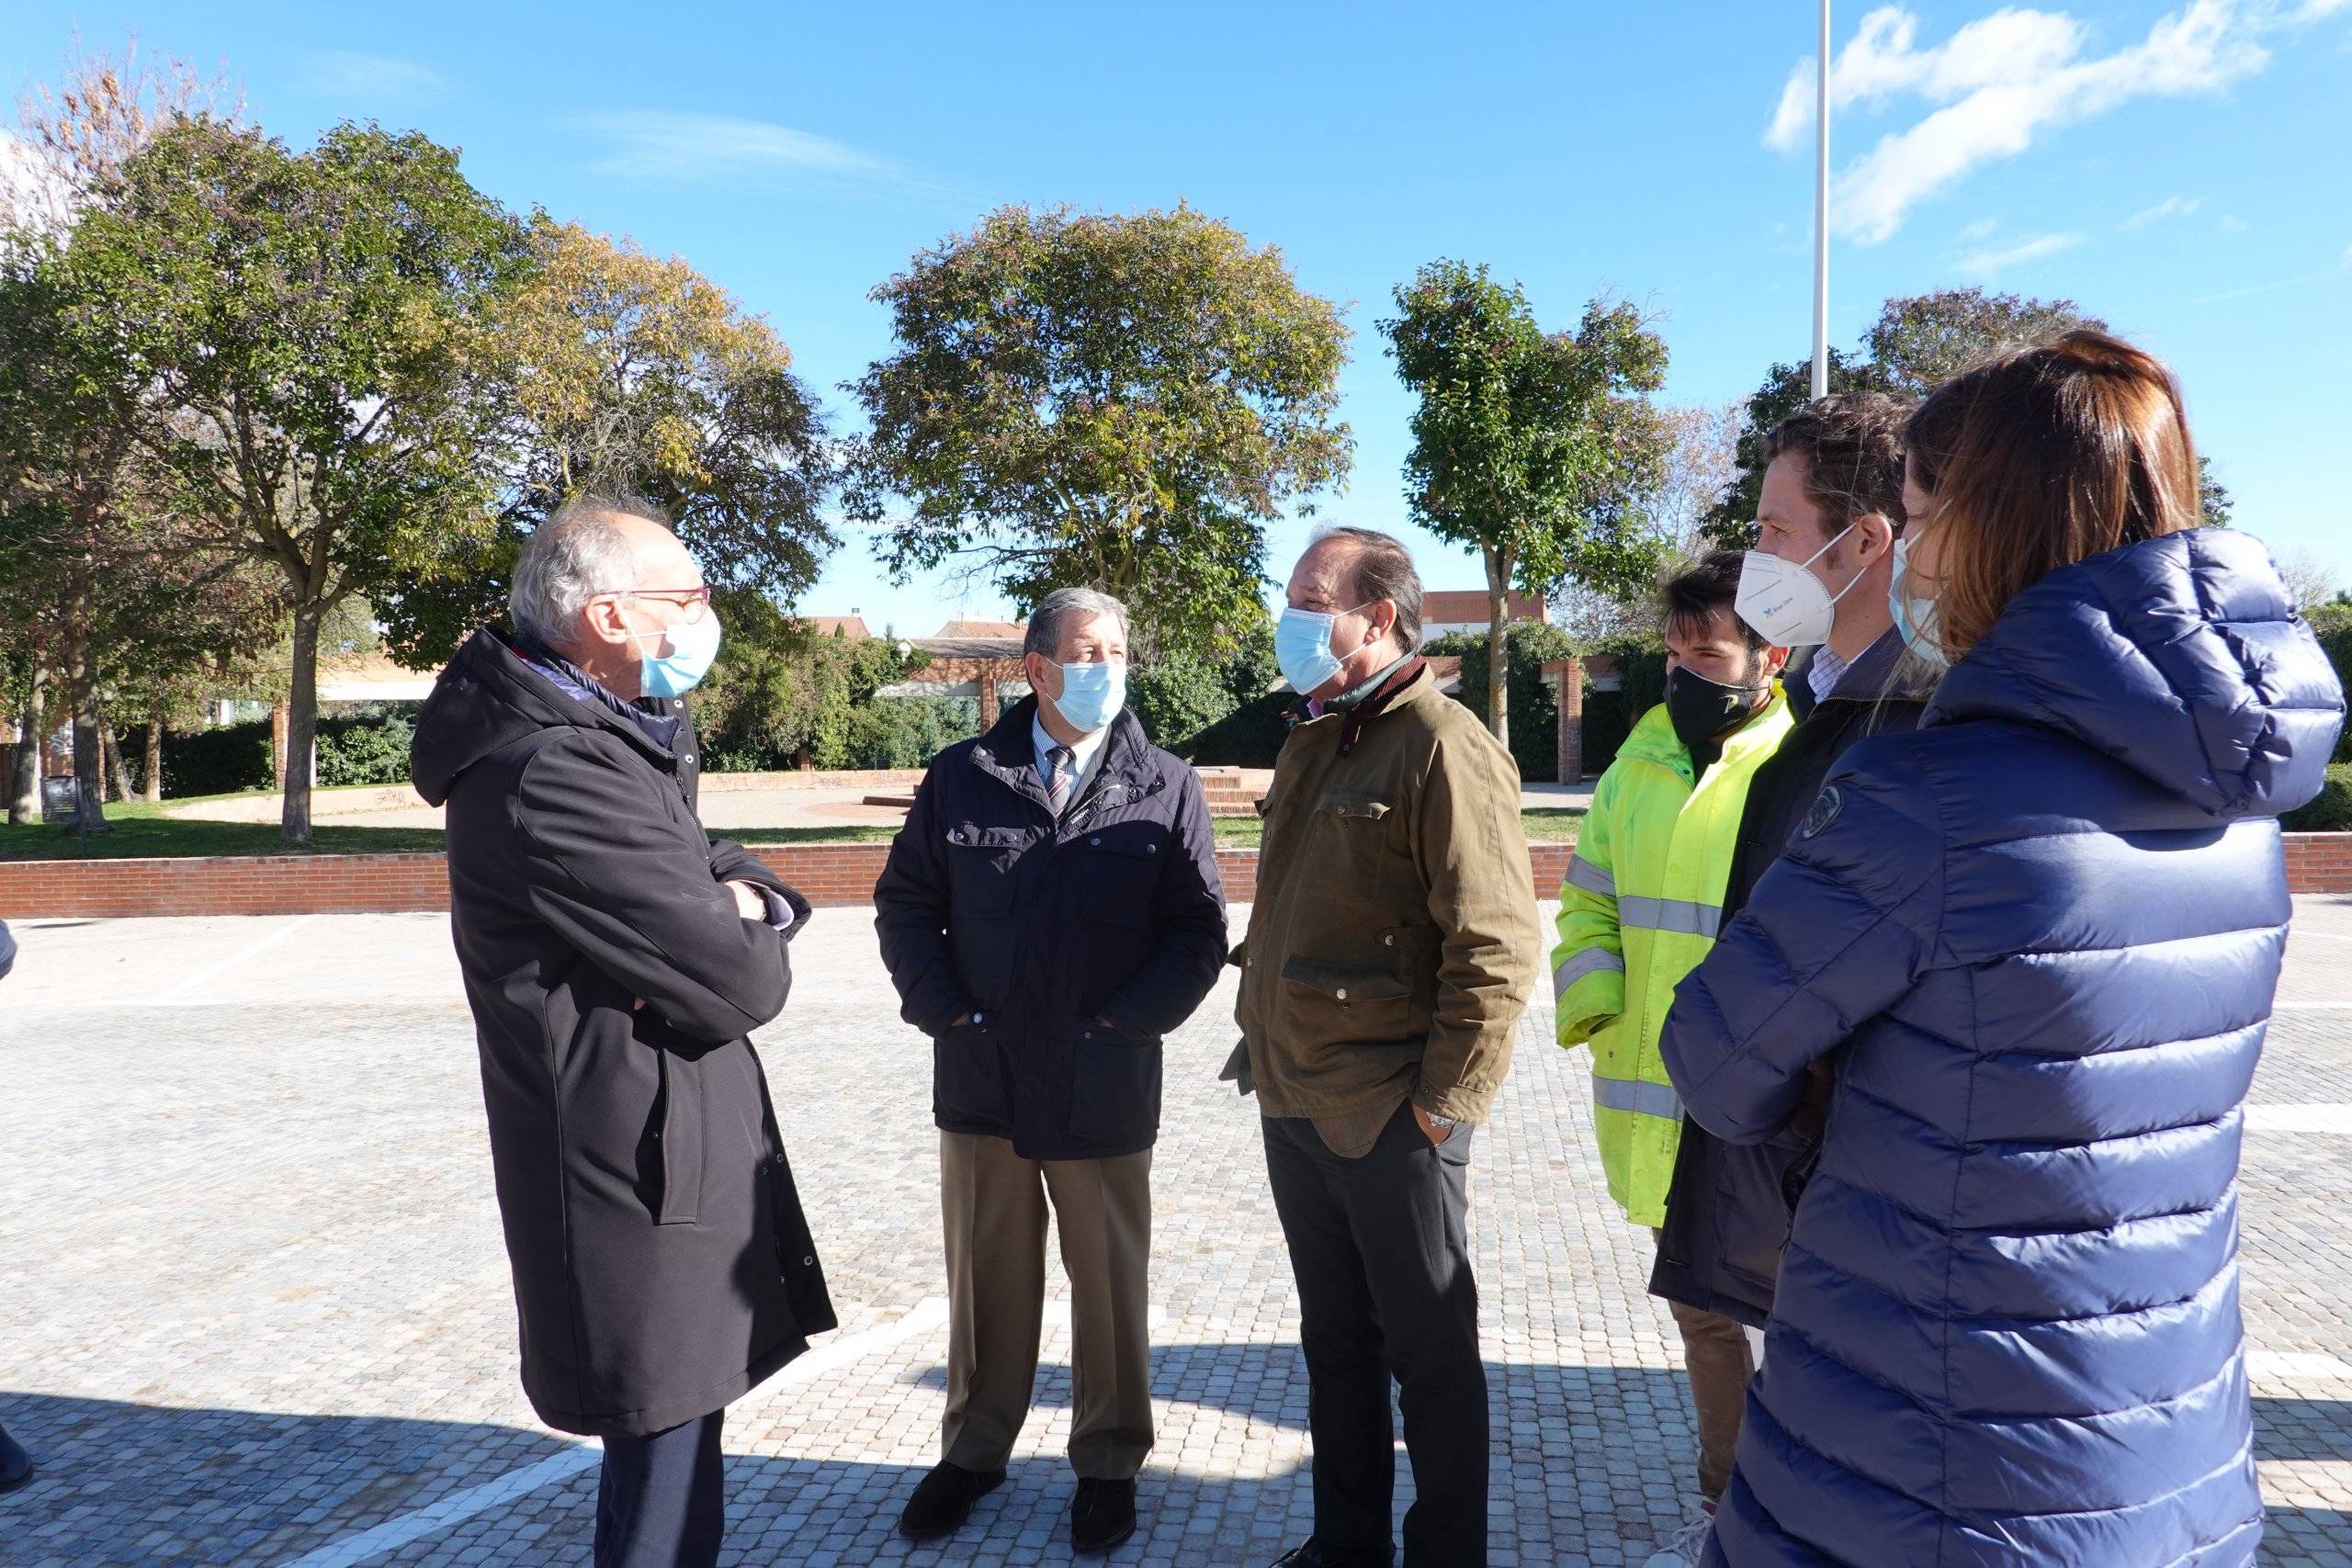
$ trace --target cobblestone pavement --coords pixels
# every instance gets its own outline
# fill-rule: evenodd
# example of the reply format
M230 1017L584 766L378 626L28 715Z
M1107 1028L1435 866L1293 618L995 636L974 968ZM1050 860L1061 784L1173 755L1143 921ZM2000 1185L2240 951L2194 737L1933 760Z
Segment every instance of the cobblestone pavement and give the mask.
M492 1203L471 1036L441 919L423 917L27 923L17 973L0 992L0 1145L11 1156L0 1243L0 1419L40 1457L36 1483L0 1500L0 1562L582 1562L591 1528L595 1450L538 1427L516 1388L511 1293ZM729 1412L730 1562L1035 1564L1066 1560L1067 1334L1050 1328L1038 1404L1007 1485L949 1547L912 1549L893 1534L896 1508L934 1454L945 1336L924 1044L899 1023L862 911L825 911L795 950L800 981L786 1017L759 1040L844 1322L841 1334ZM1474 1217L1495 1409L1493 1537L1497 1564L1638 1564L1680 1517L1693 1441L1668 1318L1644 1292L1648 1246L1608 1209L1590 1141L1582 1066L1544 1041L1548 997L1533 1010L1508 1089L1473 1157ZM1293 1292L1248 1108L1214 1077L1231 1041L1229 980L1170 1043L1153 1280L1159 1442L1143 1485L1144 1531L1118 1562L1264 1564L1307 1532L1304 1385ZM2352 1564L2352 899L2304 900L2279 1015L2254 1097L2245 1167L2245 1300L2275 1563Z

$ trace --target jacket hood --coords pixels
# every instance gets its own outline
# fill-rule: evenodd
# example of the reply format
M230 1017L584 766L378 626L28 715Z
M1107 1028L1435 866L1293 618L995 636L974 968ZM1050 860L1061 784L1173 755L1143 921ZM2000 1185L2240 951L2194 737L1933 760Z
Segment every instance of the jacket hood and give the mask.
M2294 809L2317 795L2345 713L2345 694L2260 542L2231 530L2204 528L2136 543L2056 570L2016 596L1989 633L1946 674L1922 721L1922 727L2002 718L2058 731L2125 765L2218 819L2273 816Z
M416 792L431 806L443 806L458 776L475 762L544 729L564 728L608 730L659 761L658 750L641 730L615 715L572 697L526 661L499 631L487 627L476 630L440 675L419 717L412 744L412 780Z

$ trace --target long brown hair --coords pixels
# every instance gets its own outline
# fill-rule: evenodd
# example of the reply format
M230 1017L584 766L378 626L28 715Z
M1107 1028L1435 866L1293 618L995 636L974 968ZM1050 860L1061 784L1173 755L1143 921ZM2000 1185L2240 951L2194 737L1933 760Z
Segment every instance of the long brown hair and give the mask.
M1945 652L1955 660L1985 636L2013 596L2056 569L2129 544L2196 527L2201 521L2199 466L2177 381L2162 361L2106 333L2077 329L2047 344L2006 350L1977 363L1935 391L1909 420L1905 435L1911 464L1930 505L1909 531L1935 528L1941 550L1938 616Z

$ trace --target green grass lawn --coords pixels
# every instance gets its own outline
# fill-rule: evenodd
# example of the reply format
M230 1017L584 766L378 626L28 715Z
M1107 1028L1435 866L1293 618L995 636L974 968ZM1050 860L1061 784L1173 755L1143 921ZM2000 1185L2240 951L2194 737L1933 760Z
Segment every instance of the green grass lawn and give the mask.
M254 856L295 852L285 844L277 823L232 823L167 818L157 806L135 802L107 807L108 831L84 840L56 825L0 826L0 860L232 856ZM307 852L323 854L438 851L445 846L441 829L422 828L382 828L323 822L315 827L315 845ZM745 844L885 843L896 835L895 826L878 825L728 829L724 835ZM1530 841L1574 840L1581 809L1546 808L1522 811L1522 827ZM1214 819L1214 833L1220 848L1255 848L1261 842L1261 824L1254 818Z

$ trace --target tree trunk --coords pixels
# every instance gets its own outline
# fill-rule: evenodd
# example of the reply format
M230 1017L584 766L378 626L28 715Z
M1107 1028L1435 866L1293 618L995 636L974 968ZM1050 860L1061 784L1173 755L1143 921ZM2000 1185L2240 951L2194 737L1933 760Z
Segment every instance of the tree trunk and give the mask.
M1487 720L1490 733L1508 749L1509 745L1509 710L1508 593L1510 562L1498 552L1490 549L1484 552L1490 606L1489 668L1487 704Z
M148 803L159 803L162 798L162 745L165 725L159 710L151 710L145 728L144 761L141 776L142 796Z
M124 760L118 733L110 719L101 715L102 756L106 764L111 800L126 804L131 797L131 779Z
M27 825L39 820L41 804L43 762L41 743L47 697L45 671L35 661L27 682L25 705L19 718L19 732L15 750L15 768L7 810L10 825Z
M322 612L315 604L298 607L293 617L291 684L288 702L283 789L282 837L288 844L308 847L312 841L311 790L317 710L317 660Z
M107 830L104 809L100 726L95 700L97 679L96 649L91 637L77 637L68 649L68 681L72 719L73 762L77 798L72 830L83 836Z

